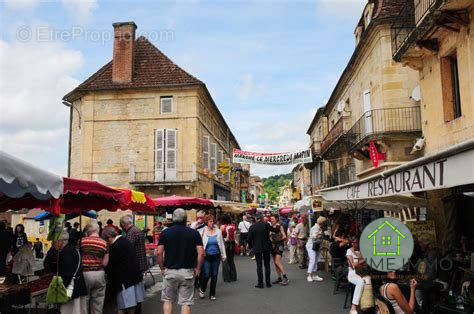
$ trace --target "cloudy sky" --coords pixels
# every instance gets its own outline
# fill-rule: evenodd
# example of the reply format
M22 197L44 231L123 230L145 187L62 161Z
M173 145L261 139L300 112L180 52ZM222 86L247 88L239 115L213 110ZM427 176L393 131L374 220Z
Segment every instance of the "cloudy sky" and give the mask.
M0 23L2 31L0 41L0 149L64 176L67 168L68 110L61 103L61 97L110 60L112 53L112 23L119 21L135 21L139 35L144 35L180 66L206 83L214 99L243 149L257 151L288 151L307 148L309 139L305 132L317 108L327 100L354 48L353 31L366 0L261 1L156 1L148 0L132 1L64 0L58 1L22 0L0 0ZM264 176L286 172L288 167L253 167L255 173Z

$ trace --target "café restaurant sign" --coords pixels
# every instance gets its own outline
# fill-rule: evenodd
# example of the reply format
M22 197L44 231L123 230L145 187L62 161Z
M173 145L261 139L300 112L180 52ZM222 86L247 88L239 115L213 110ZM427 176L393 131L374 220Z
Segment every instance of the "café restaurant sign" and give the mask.
M414 192L418 192L451 187L474 183L474 171L472 166L474 163L474 150L472 149L458 154L434 160L414 167L391 171L376 175L353 183L326 189L320 191L325 201L344 201L369 199Z
M290 153L263 153L251 152L234 149L233 152L233 163L255 164L276 165L287 165L305 163L312 163L312 156L311 149Z

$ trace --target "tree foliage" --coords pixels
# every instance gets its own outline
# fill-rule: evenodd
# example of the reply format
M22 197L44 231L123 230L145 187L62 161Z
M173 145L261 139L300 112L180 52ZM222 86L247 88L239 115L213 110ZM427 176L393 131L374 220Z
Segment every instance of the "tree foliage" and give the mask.
M268 197L271 203L277 203L280 195L280 188L288 184L293 178L293 173L288 173L290 174L285 174L272 176L267 178L264 178L263 181L265 191L268 195Z

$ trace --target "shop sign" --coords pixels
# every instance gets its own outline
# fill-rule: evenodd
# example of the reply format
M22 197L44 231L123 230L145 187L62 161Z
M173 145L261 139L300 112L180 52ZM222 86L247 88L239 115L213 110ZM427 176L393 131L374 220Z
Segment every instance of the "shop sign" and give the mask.
M285 165L307 163L312 163L312 156L311 149L290 153L263 153L251 152L234 149L233 152L233 163L254 164L279 165Z
M431 243L436 243L436 232L435 225L433 220L428 220L424 221L407 221L406 224L409 229L414 237L418 238L422 235L428 236L430 240Z
M321 194L326 201L357 200L376 198L408 193L419 192L437 189L446 188L474 183L474 172L471 166L474 160L474 150L469 150L461 153L408 169L399 171L386 176L381 175L377 175L367 180L363 180L337 188L333 188L320 191Z

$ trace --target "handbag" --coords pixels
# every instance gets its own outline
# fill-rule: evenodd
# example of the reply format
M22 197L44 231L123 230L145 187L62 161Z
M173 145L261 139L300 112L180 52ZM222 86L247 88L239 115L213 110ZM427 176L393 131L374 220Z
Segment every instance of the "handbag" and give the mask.
M74 290L74 287L75 279L81 264L81 256L78 250L76 250L78 254L78 265L76 270L67 288L66 287L67 293L67 295L69 299L71 298Z
M322 241L321 238L317 237L312 240L312 250L317 251L319 251L321 244Z
M361 310L364 311L372 308L375 306L375 302L374 298L372 285L366 281L364 276L365 285L364 283L364 285L359 305Z
M60 275L55 275L52 279L47 291L46 300L47 304L64 304L68 302L69 300L67 293L67 291L65 287L62 279Z
M290 245L295 246L297 245L298 241L299 240L295 237L290 237Z

